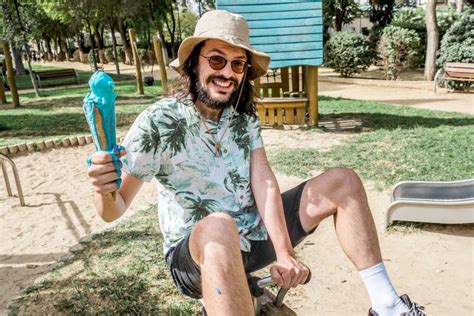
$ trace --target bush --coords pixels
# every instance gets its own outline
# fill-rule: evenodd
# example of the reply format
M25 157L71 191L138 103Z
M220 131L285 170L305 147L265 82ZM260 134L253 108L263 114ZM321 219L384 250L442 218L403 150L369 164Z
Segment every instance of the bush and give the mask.
M386 79L395 80L397 79L401 71L414 63L420 46L420 38L415 31L395 26L389 26L384 29L378 47L378 52L383 62Z
M125 62L125 51L123 46L118 46L116 47L117 49L118 61L121 62Z
M422 68L424 67L427 42L427 35L425 17L425 11L420 7L412 8L414 7L403 7L395 13L392 21L390 25L416 31L420 38L420 45L412 65L409 65L410 68ZM454 10L450 9L447 11L441 11L439 10L436 12L439 35L439 39L441 40L449 27L451 26L458 17L458 15Z
M336 72L340 73L342 77L351 77L356 74L366 70L372 63L374 59L374 54L362 35L351 32L337 32L327 43L325 48L326 52L326 58L325 65L334 69Z
M114 54L113 52L113 48L111 47L105 49L105 56L107 60L111 62L115 62Z
M456 21L448 30L442 40L440 49L438 52L438 56L437 63L439 67L444 67L449 62L457 62L474 63L474 8L471 7L464 11L459 20ZM473 86L473 82L447 81L447 86L452 89L462 90Z
M412 63L407 66L410 68L420 68L424 67L427 41L427 35L425 19L425 11L420 7L412 8L414 7L404 7L397 11L394 15L393 19L390 25L400 27L406 29L415 31L419 35L420 39L420 44Z

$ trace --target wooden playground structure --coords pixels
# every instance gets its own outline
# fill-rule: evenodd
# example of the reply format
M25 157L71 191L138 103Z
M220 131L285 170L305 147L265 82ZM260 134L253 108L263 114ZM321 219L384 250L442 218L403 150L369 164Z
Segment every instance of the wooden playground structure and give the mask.
M270 0L253 1L249 0L217 0L217 8L226 10L244 16L249 23L250 33L250 42L253 47L270 55L272 59L270 66L270 70L267 75L255 81L255 86L260 97L257 107L262 125L272 125L294 124L301 125L306 124L310 126L317 125L318 121L317 80L318 67L323 61L323 25L322 0L287 0L281 3Z

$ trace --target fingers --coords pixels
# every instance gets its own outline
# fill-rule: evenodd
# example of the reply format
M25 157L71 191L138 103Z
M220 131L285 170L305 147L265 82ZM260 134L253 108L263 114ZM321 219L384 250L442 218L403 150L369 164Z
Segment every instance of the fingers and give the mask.
M116 171L111 154L106 152L95 152L91 157L91 164L89 168L87 173L90 178L95 192L102 194L113 192L117 190L117 186L115 182L119 177ZM119 157L125 155L125 150L121 150L121 151L117 153Z
M272 280L277 284L283 288L288 288L295 287L301 284L305 283L309 275L309 269L303 264L295 260L294 265L289 268L281 267L283 266L274 265L270 270L272 276Z

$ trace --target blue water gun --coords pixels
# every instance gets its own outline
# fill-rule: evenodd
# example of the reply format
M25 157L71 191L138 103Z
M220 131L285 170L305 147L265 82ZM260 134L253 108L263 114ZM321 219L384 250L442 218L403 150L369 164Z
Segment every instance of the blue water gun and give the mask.
M116 180L117 188L121 185L121 164L118 153L125 148L116 144L116 130L115 107L115 100L117 95L114 91L114 81L109 75L101 71L96 71L91 77L88 83L91 90L85 97L83 103L83 110L90 128L93 140L97 151L104 151L111 154L115 168L119 178ZM90 167L91 161L89 156L88 164ZM115 198L115 191L112 196Z

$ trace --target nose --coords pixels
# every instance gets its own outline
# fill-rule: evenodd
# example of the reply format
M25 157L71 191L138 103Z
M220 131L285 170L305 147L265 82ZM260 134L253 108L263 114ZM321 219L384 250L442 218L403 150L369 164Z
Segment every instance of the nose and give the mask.
M225 78L235 78L236 76L235 72L234 72L231 67L231 63L232 62L228 61L223 69L220 71Z

